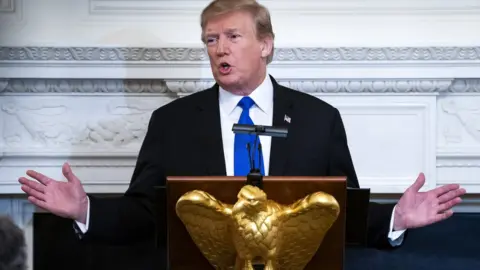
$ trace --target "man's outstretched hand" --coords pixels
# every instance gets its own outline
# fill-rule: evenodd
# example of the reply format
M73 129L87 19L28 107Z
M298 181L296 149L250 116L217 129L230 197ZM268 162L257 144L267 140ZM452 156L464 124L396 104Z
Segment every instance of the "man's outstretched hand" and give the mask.
M458 204L462 201L460 197L467 192L457 184L450 184L439 187L426 192L418 192L425 183L425 177L423 173L421 173L416 180L405 192L398 202L395 209L393 230L402 230L421 227L429 225L446 219L453 215L452 207Z
M50 178L38 172L31 170L27 171L26 174L34 179L36 179L38 182L30 180L25 177L20 177L18 181L22 184L21 188L28 196L28 200L35 205L52 213L58 216L75 220L84 224L86 223L86 219L88 204L87 196L80 181L73 173L69 164L65 163L62 168L62 172L68 182L61 182Z

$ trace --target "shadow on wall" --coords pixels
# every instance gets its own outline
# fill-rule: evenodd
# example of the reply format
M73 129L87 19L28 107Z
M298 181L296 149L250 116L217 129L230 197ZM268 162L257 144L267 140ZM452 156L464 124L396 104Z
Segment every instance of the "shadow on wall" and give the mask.
M8 216L0 216L0 270L27 270L27 256L26 243L25 236L23 230L14 223L12 219Z

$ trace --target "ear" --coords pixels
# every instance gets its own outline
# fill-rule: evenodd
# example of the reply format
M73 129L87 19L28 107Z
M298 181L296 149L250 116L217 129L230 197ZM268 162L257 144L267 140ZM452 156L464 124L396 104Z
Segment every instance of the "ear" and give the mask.
M262 57L264 58L268 57L273 49L273 39L270 37L268 36L264 38L261 43L261 47Z

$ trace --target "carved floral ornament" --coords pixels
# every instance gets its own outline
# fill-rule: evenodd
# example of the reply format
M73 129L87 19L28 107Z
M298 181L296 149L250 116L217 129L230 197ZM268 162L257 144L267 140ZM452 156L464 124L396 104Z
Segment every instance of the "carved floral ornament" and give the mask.
M204 48L167 48L113 47L0 47L0 61L116 61L206 61L209 59ZM480 60L480 47L393 47L373 48L359 47L337 48L276 48L273 61L387 61L437 61Z
M197 92L212 86L215 82L212 80L188 80L136 79L120 80L122 79L0 79L0 93L154 93L158 94L177 93L190 93ZM300 91L312 93L480 93L480 79L460 79L450 80L446 79L432 80L356 80L279 80L280 84Z

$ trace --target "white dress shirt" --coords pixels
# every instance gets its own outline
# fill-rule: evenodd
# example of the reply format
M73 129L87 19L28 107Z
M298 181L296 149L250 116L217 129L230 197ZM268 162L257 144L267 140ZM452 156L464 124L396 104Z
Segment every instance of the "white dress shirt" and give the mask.
M222 136L227 176L234 176L234 134L232 130L233 124L237 124L243 109L236 105L244 96L235 95L219 87L219 93L220 115ZM249 95L255 103L251 108L249 114L253 122L257 125L271 126L273 121L273 85L268 74L261 85ZM262 147L262 154L264 161L265 176L268 176L270 161L271 137L267 136L259 136ZM392 246L396 246L402 243L405 230L399 231L393 231L394 209L390 224L390 230L388 235L389 241ZM90 210L88 205L86 224L76 222L82 232L85 233L88 229Z

